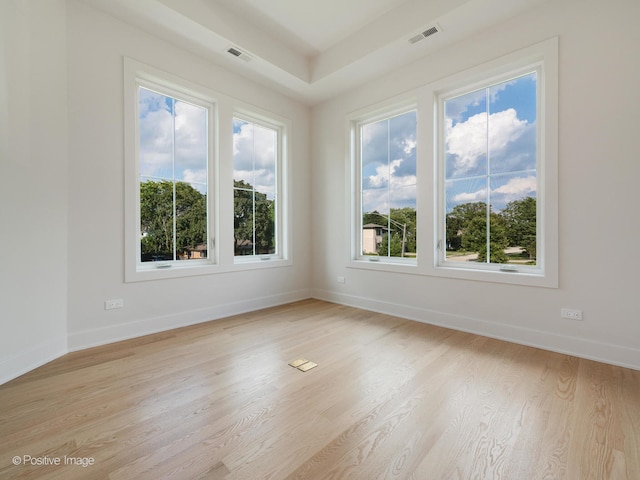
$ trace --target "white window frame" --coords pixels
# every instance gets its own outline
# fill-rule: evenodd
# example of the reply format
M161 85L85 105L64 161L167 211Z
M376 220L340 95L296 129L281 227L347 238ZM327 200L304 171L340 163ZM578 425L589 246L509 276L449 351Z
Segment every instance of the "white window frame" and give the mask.
M346 126L348 146L346 160L347 190L351 193L347 203L348 214L346 219L350 245L347 266L353 268L414 274L467 280L552 288L558 288L558 39L555 37L426 85L416 91L369 108L357 111L347 117ZM537 195L537 237L538 243L537 262L541 267L534 269L501 270L500 266L463 268L443 262L445 252L438 247L445 244L444 215L444 176L439 135L443 125L438 125L438 104L440 96L453 91L489 83L513 72L531 70L532 65L539 66L537 122L539 121L536 175L538 184ZM412 109L417 107L418 124L416 139L418 144L416 164L417 188L417 263L409 264L394 258L375 261L364 259L358 253L361 243L361 207L359 197L361 189L357 130L360 123L387 117L393 114Z
M275 252L271 254L248 255L236 256L234 247L234 264L243 265L259 263L271 264L275 263L288 264L288 249L289 239L287 234L289 230L287 226L288 210L286 178L286 169L288 146L287 142L289 137L287 133L290 129L290 123L283 118L276 119L272 115L261 113L254 109L242 108L235 108L232 118L237 119L275 131L277 135L276 162L275 168L276 176L275 221Z
M139 62L125 57L124 62L124 91L125 179L125 281L138 281L163 278L169 278L211 273L215 270L218 252L216 247L217 229L216 200L217 154L218 150L217 127L217 99L215 93L207 89ZM162 94L187 101L207 109L208 115L207 218L208 258L185 261L141 262L140 227L139 146L139 120L138 87L147 88Z
M419 116L416 97L412 96L403 98L397 98L376 106L355 112L348 117L348 134L350 147L347 161L348 169L347 179L349 183L347 191L352 192L349 208L349 222L347 231L351 232L350 256L349 261L350 266L358 268L405 272L409 270L415 270L418 263L417 258L378 256L363 255L362 191L361 134L361 126L394 117L413 111ZM416 206L417 215L416 222L418 231L420 222L418 200ZM416 176L418 179L418 160L416 160ZM422 248L417 248L418 255L422 254ZM419 191L419 180L416 189L417 195ZM419 135L419 126L415 135Z
M557 118L558 90L558 74L557 39L554 38L445 79L425 89L424 93L432 102L435 120L428 127L433 132L434 178L434 218L436 222L434 232L434 260L430 274L465 279L556 288L558 284L557 172L558 154ZM445 193L443 104L445 99L504 81L533 71L537 71L537 157L536 168L537 190L537 266L531 267L469 262L464 264L446 261Z
M289 173L292 125L290 120L220 93L208 88L133 59L124 56L124 264L124 282L144 281L286 266L292 265L290 215L290 201L291 179ZM147 82L161 88L163 92L175 92L179 98L199 99L199 103L210 104L212 109L209 114L208 214L208 258L203 260L175 261L170 267L156 268L166 262L141 262L139 205L140 201L138 151L139 146L138 129L138 100L137 87L140 82ZM272 126L278 126L280 133L280 144L278 197L279 220L278 224L279 254L269 256L269 261L263 261L260 256L252 257L252 261L235 261L233 239L233 169L232 165L233 147L232 118L237 115L257 120Z

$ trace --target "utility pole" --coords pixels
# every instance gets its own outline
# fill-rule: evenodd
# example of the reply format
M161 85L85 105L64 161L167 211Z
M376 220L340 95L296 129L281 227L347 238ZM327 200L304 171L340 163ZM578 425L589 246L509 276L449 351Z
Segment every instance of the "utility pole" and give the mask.
M406 229L407 225L406 223L402 224L392 219L388 216L383 214L380 214L387 217L390 223L392 223L396 226L403 229L402 230L403 233L402 240L401 257L404 257L406 241ZM389 236L389 243L390 245L391 238L390 233Z

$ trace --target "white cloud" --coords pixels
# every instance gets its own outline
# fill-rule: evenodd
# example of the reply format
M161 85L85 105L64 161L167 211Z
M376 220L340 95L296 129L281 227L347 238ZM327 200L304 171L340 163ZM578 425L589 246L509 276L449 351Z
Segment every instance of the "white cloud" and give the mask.
M497 196L499 195L502 201L506 203L523 198L537 191L537 181L535 176L529 176L527 177L520 177L512 178L505 184L497 188L492 190L492 195Z
M392 161L389 165L381 165L376 168L376 175L371 175L367 177L367 187L363 191L363 211L367 212L376 211L383 213L388 211L392 208L400 208L411 204L415 209L416 189L416 175L395 175L395 173L400 167L403 161L402 159L397 159ZM391 192L386 189L391 183Z
M177 169L202 169L206 167L207 159L207 110L201 107L182 102L176 102L175 109L175 150Z
M170 179L173 178L175 161L176 178L185 178L187 170L196 171L206 169L207 161L207 141L206 118L207 112L204 108L178 101L175 104L175 118L171 113L166 96L146 91L140 94L140 118L139 122L140 136L140 171L142 176L152 176Z
M462 176L478 167L480 160L486 158L488 148L492 155L498 156L512 143L522 136L527 127L527 121L518 119L516 110L512 108L489 115L488 120L485 113L477 114L470 117L464 122L457 123L454 127L452 118L447 119L447 154L455 156L453 176ZM488 130L488 146L487 143L487 128Z
M404 147L403 150L406 155L411 155L415 149L417 145L417 141L415 139L411 138L407 138L403 139L404 143Z
M396 175L404 160L402 159L391 160L390 165L383 164L376 167L376 175L368 175L366 184L368 188L382 188L387 187L390 183L394 188L408 186L416 185L416 175Z
M172 160L172 117L169 111L162 109L163 110L150 111L140 119L140 169L142 175L157 175L164 170L171 168Z
M183 173L183 177L185 182L190 183L207 183L207 172L205 169L197 170L185 169Z
M491 204L495 210L502 210L506 204L512 201L522 199L536 193L537 187L537 181L535 176L531 175L526 177L515 177L511 178L505 183L495 188L492 188L490 192ZM482 202L487 202L487 188L482 188L472 192L462 192L455 195L451 198L452 204L459 204L484 201Z
M234 134L234 180L242 180L250 184L257 190L263 192L275 191L276 181L276 143L277 135L274 130L245 122L241 122L238 129Z
M481 189L475 192L464 192L454 196L452 201L458 204L474 202L482 201L486 201L487 195L487 189Z

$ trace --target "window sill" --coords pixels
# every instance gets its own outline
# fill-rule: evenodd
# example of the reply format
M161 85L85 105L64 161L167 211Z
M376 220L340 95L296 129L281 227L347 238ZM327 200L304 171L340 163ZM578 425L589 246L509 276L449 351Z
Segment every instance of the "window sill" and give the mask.
M368 257L368 258L352 259L348 267L353 268L368 270L391 272L418 274L417 267L418 267L416 259L410 259L378 257ZM377 258L377 260L370 260L369 258Z
M227 265L215 264L208 262L200 262L187 265L171 264L167 267L148 266L144 265L126 272L125 277L125 283L149 281L197 276L210 275L233 272L253 270L265 268L274 268L288 266L292 265L292 261L287 259L272 259L268 261L262 261L258 260Z
M434 267L430 273L435 276L467 280L517 285L552 288L558 288L557 277L547 273L523 270L517 271L508 271L496 266L495 270L467 268L463 268L450 265L440 265Z

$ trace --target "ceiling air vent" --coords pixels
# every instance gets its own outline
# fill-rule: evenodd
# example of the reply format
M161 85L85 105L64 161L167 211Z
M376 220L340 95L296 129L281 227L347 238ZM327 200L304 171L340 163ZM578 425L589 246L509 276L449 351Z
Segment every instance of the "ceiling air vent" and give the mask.
M249 54L243 51L236 47L229 47L227 50L228 53L247 62L249 62L252 58Z
M441 27L436 24L426 29L422 32L412 37L408 40L410 44L414 44L420 41L441 31L442 31Z

